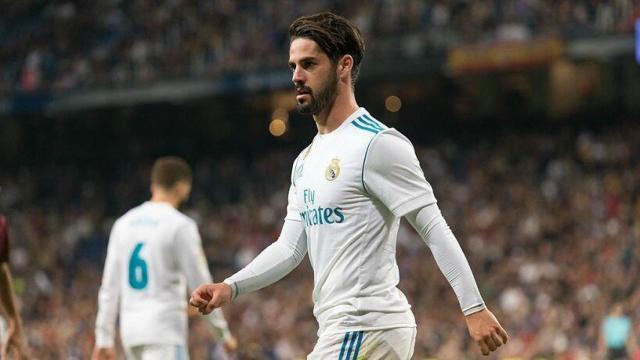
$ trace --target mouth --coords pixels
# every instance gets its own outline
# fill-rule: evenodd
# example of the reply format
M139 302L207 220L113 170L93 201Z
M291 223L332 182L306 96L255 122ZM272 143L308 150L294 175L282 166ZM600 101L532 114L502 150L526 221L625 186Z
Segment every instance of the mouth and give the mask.
M305 98L310 96L310 91L306 89L297 89L296 92L296 101L301 102L305 101L306 100Z
M306 88L302 87L304 88L296 88L296 94L297 96L306 95L311 93L310 89Z

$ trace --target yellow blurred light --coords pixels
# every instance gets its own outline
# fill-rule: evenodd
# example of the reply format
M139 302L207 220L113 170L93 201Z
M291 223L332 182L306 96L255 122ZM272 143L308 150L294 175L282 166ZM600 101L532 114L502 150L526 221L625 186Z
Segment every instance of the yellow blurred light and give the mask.
M402 103L399 97L394 95L391 95L386 98L385 102L385 106L388 112L397 112L401 109Z
M270 122L269 127L269 131L272 135L277 137L283 135L286 131L287 129L285 121L281 119L275 119Z

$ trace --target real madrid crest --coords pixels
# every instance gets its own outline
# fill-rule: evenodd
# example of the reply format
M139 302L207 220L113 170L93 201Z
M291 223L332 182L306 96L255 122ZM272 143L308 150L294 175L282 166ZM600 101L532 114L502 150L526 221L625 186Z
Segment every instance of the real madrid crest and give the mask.
M340 159L336 158L332 158L331 162L327 167L325 173L325 179L329 181L333 181L334 180L339 176L340 172L340 164L339 166Z

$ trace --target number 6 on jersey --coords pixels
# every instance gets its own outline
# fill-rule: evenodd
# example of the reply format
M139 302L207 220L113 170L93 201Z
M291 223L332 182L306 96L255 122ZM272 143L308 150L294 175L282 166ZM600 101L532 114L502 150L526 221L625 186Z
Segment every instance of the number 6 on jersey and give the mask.
M147 286L148 280L147 263L140 256L140 252L144 244L145 243L140 242L136 244L129 261L129 282L130 286L134 289L141 290Z

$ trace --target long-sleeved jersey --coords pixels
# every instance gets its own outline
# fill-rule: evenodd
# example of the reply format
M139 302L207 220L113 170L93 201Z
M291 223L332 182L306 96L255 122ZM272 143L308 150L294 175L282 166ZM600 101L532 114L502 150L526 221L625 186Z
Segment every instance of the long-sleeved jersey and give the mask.
M299 154L293 165L286 218L280 238L266 249L246 267L226 280L232 287L234 296L259 289L280 279L300 263L307 253L314 272L314 314L319 324L318 335L417 326L405 295L398 289L399 271L396 260L396 240L401 217L406 217L429 246L441 270L456 292L463 312L469 314L484 309L484 304L467 261L457 241L441 216L432 188L425 178L411 142L397 130L387 127L372 117L364 108L360 108L331 133L316 135L311 145Z
M120 314L120 331L122 342L127 347L152 344L185 344L188 330L187 313L187 288L191 291L200 284L212 282L197 227L194 221L167 203L161 202L146 202L128 212L116 221L111 231L102 282L98 300L98 313L96 321L96 346L101 347L112 347L114 342L116 315ZM221 312L216 310L206 318L219 338L227 338L229 334L228 326Z

